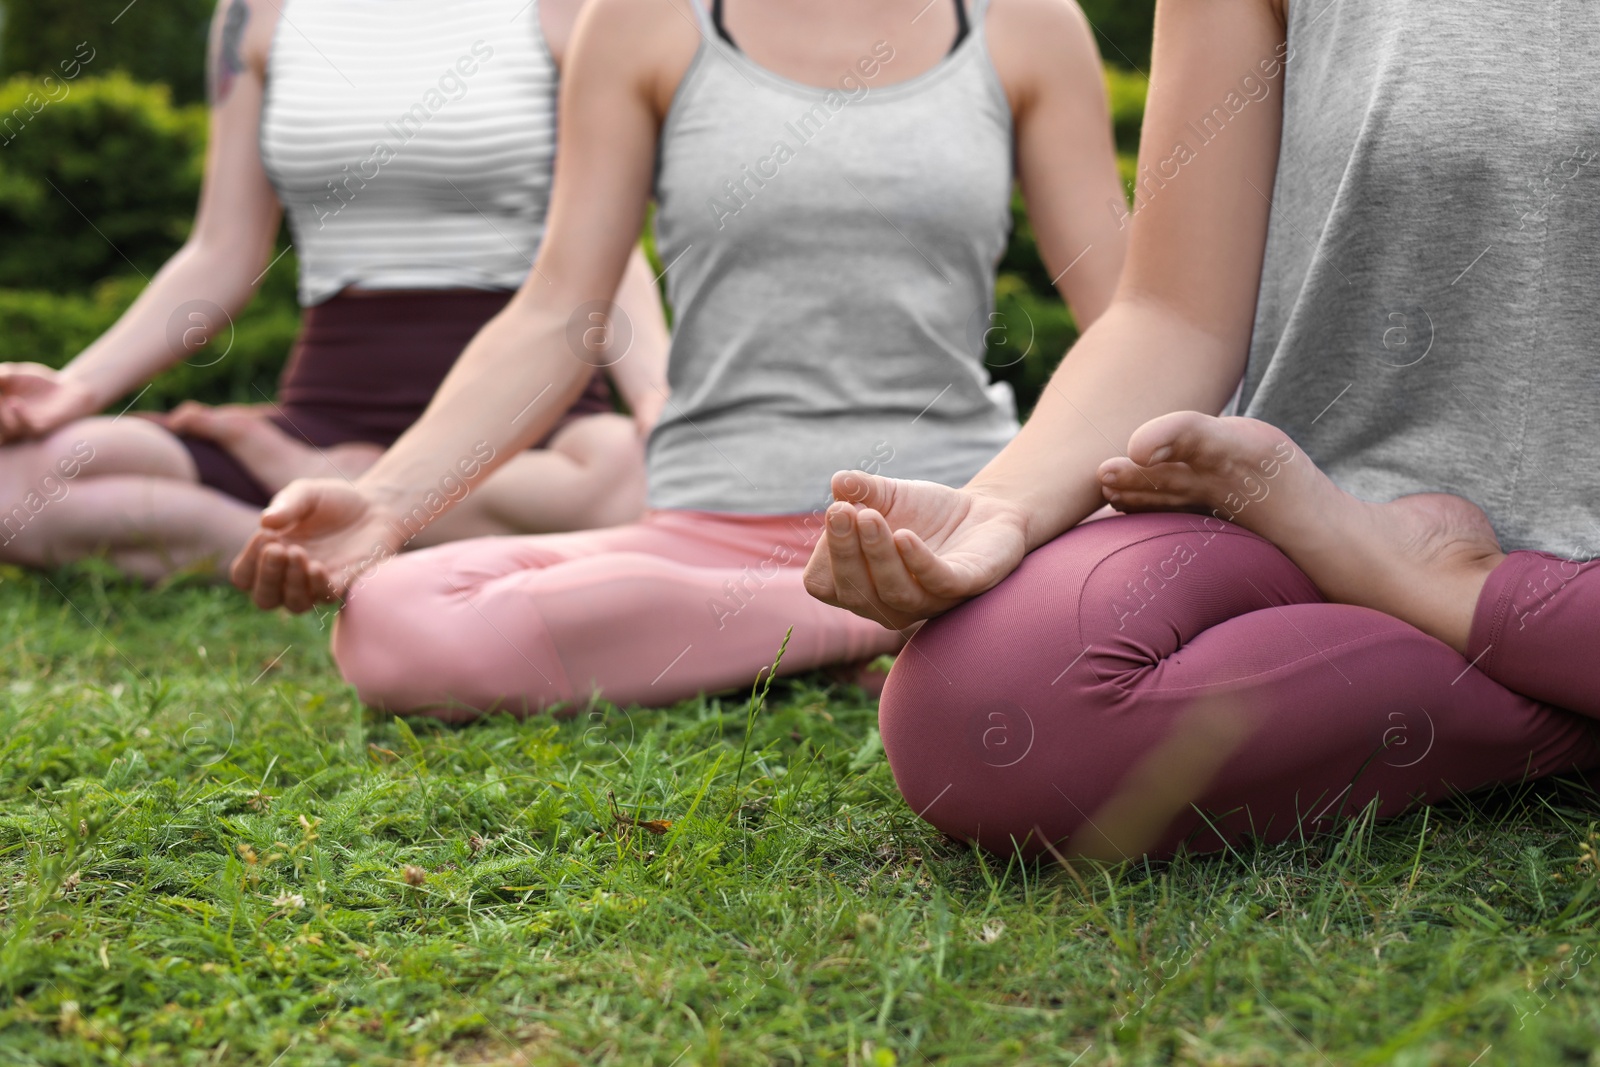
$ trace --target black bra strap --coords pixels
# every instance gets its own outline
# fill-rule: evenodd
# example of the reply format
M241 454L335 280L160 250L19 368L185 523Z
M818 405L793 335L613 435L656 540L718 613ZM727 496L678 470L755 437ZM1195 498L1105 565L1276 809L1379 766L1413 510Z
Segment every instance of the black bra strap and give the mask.
M711 13L712 23L718 35L730 46L738 51L738 46L725 27L723 17L723 0L713 0Z
M970 34L970 25L964 0L953 0L957 21L957 33L950 50L954 52ZM712 0L711 19L717 34L730 46L737 50L738 46L725 27L723 16L723 0Z
M970 34L970 25L964 0L954 0L957 23L957 33L950 50L952 54Z

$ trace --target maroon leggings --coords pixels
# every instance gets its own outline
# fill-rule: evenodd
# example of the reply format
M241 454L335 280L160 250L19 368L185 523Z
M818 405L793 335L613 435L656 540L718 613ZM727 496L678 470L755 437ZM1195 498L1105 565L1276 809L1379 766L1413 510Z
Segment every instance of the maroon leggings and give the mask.
M345 292L303 310L300 332L280 379L279 396L268 417L285 435L318 449L359 441L387 448L420 416L465 346L485 324L505 306L512 293L496 290L449 289ZM197 467L200 482L252 506L265 507L273 494L223 445L202 437L179 436ZM554 433L576 418L613 410L607 377L596 371L582 395L536 448L543 447Z
M1309 579L1269 542L1236 526L1187 514L1148 514L1086 523L1038 549L996 589L925 625L899 657L881 701L881 736L898 785L912 809L939 829L994 850L1037 854L1048 847L1112 859L1216 849L1252 836L1274 841L1323 828L1375 800L1380 816L1485 786L1600 765L1600 682L1589 656L1600 650L1600 563L1581 564L1527 551L1514 553L1491 575L1477 609L1467 658L1399 620L1369 609L1327 603Z

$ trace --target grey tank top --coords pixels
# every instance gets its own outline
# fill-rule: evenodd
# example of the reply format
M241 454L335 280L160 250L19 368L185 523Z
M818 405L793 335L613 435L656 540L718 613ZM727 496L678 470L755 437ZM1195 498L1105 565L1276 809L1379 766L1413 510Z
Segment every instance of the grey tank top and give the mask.
M1006 444L1018 428L1009 387L991 384L982 357L997 265L1008 236L1013 153L1010 108L986 49L983 0L972 5L971 33L936 66L909 80L885 86L897 61L890 43L871 45L828 89L802 85L768 72L719 37L703 11L701 48L678 88L660 138L656 180L656 233L675 319L669 369L671 400L649 442L650 501L653 507L768 514L801 513L826 504L832 472L849 468L960 485Z
M1600 16L1585 0L1291 0L1282 146L1250 360L1242 392L1243 412L1283 427L1345 489L1374 502L1431 490L1463 495L1486 509L1506 549L1534 548L1581 558L1600 556L1600 110Z

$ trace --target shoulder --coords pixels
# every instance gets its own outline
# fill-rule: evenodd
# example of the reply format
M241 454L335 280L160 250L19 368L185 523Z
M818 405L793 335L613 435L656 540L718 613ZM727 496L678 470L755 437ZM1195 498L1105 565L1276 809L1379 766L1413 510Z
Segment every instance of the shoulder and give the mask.
M585 0L537 0L537 13L541 33L550 52L558 66L563 62L575 23Z
M576 62L614 78L620 75L649 92L658 102L669 101L700 45L702 33L693 0L581 0L566 58L569 68Z
M273 35L280 17L279 0L219 0L213 19L208 40L208 97L214 108L227 102L240 78L247 78L257 86L264 84Z
M697 43L701 35L700 24L693 0L579 0L578 6L582 8L576 19L578 31L604 35L609 40L619 45L641 46L657 40L672 47L687 41Z
M264 74L274 34L281 15L281 0L219 0L214 12L209 39L210 59L215 73L230 69L235 76L247 69Z
M1094 30L1078 4L1071 0L991 0L987 21L987 31L992 41L1015 45L1029 45L1034 52L1056 55L1057 59L1078 58L1098 58Z
M598 16L607 25L609 33L614 33L619 18L626 25L643 25L647 32L659 34L686 31L699 32L691 0L669 0L665 4L657 0L619 5L604 4L602 0L537 0L541 28L547 44L558 64L563 62L581 14L594 7L603 6L607 9Z
M1101 75L1100 56L1091 24L1074 0L992 0L986 24L991 56L1015 108L1037 97L1048 86L1099 86Z

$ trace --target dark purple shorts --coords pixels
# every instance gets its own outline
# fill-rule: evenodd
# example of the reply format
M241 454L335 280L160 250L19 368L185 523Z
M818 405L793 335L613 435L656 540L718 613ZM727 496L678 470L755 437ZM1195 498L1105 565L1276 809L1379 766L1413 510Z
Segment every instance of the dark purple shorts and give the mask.
M320 449L358 441L388 448L421 414L468 341L510 300L511 292L457 289L365 292L359 295L342 294L304 310L300 333L280 381L279 396L270 419L288 435ZM209 439L180 436L198 469L201 483L253 506L264 507L272 496L229 451ZM538 448L557 431L576 418L615 410L606 376L597 371L582 394Z

